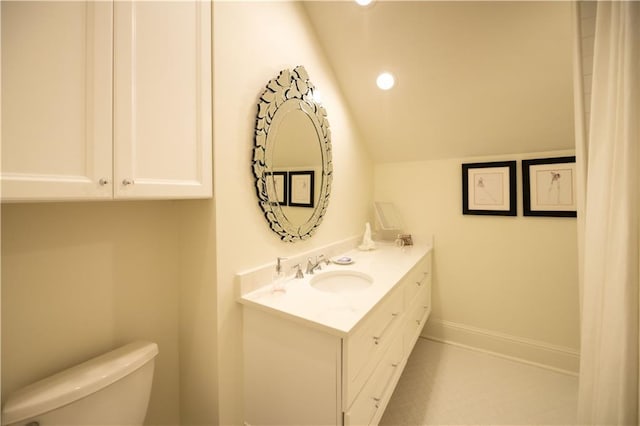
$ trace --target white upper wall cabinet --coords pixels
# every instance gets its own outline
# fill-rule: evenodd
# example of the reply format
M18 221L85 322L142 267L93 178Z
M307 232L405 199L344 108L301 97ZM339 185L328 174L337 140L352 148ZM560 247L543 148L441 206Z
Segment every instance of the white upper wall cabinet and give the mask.
M198 197L211 195L211 20L210 3L201 1L163 2L118 2L114 2L114 192L117 198L132 198Z
M112 4L100 2L34 2L2 1L2 199L14 200L111 199L112 129ZM101 179L108 180L108 184L99 185Z
M209 198L212 192L211 89L211 22L210 3L197 1L173 2L3 2L2 6L2 199L7 201L80 200L121 198L140 199Z

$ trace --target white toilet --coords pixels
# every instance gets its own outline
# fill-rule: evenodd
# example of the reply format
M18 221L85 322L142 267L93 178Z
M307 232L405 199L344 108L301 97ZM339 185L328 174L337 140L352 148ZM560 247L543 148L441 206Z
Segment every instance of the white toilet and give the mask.
M9 426L91 426L95 425L124 426L142 425L146 414L152 383L154 364L154 359L158 352L157 344L148 342L133 342L112 351L25 387L9 396L2 410L2 426Z

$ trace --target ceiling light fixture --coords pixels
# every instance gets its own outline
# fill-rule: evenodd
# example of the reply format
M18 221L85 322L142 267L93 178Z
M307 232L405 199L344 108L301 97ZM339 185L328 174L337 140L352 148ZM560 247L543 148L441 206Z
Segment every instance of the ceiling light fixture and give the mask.
M363 6L367 6L372 3L373 0L355 0L358 5Z
M395 83L395 79L393 75L391 73L387 72L383 72L377 77L376 82L377 86L381 89L383 90L387 90L391 89L394 85Z

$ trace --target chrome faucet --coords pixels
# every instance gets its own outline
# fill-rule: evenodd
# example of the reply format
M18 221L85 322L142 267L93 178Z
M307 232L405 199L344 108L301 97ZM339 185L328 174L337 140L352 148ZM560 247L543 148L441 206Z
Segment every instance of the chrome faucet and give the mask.
M308 258L308 261L306 271L307 274L313 274L315 270L320 270L321 268L321 263L324 261L327 265L329 264L329 260L325 258L324 254L320 254L320 255L316 257L315 263L313 262L312 262L311 258Z

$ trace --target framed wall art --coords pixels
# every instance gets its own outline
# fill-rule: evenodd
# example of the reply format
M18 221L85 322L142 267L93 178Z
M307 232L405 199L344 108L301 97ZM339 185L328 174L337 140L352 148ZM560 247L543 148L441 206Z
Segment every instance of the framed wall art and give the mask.
M287 172L283 171L279 172L265 172L266 178L268 199L272 202L274 202L283 206L287 205L288 187L288 183Z
M576 173L575 156L522 160L523 178L523 211L525 216L572 217L576 217L577 204L576 199Z
M497 162L471 163L462 164L462 176L463 214L474 215L486 215L517 216L516 183L516 161L511 161Z
M314 170L309 171L292 171L288 172L289 178L289 201L287 205L297 207L314 207Z

